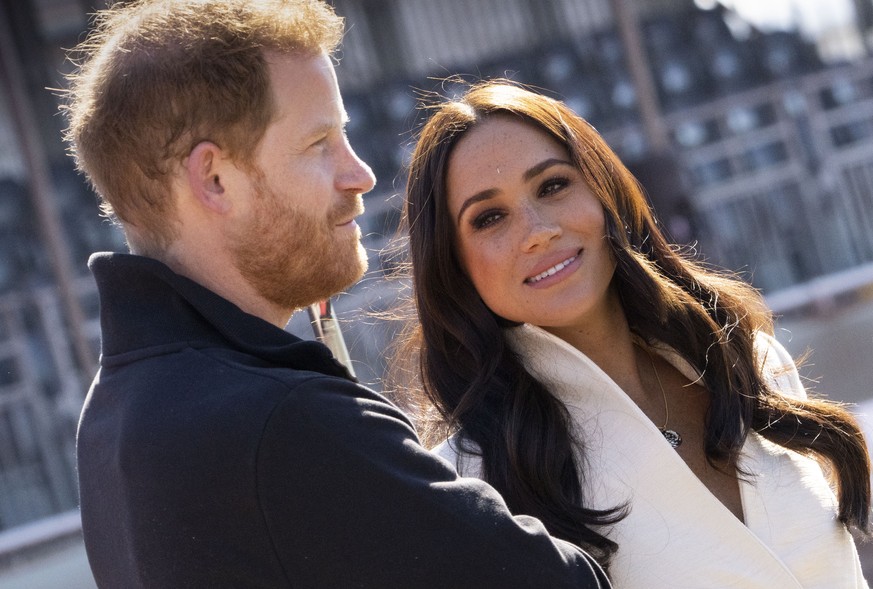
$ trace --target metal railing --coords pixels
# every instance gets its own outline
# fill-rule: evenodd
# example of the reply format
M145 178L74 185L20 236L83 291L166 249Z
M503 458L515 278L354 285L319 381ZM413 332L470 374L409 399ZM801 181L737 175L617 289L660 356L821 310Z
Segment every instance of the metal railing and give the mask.
M58 296L48 287L27 294L15 293L0 297L0 529L7 529L44 517L77 508L77 498L75 478L75 426L83 398L82 380L76 369L65 326L60 320L61 306Z
M700 223L699 237L702 251L721 266L748 272L751 280L769 294L873 261L873 60L784 82L777 83L671 115L667 119L692 196L690 204Z

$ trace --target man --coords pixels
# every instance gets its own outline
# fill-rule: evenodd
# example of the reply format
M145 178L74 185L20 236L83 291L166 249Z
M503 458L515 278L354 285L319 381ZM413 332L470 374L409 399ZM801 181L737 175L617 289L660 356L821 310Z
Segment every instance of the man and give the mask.
M344 133L345 114L330 56L342 36L342 21L320 0L156 0L123 4L101 14L68 94L69 139L78 164L124 229L132 254L96 254L89 263L99 286L103 335L101 365L83 409L77 438L83 528L89 561L100 588L343 587L606 587L604 574L583 551L549 536L535 519L511 516L495 490L477 481L459 478L447 463L428 454L419 444L408 419L381 396L355 384L322 344L300 340L282 329L294 311L358 281L367 266L354 219L362 213L362 195L375 185L371 171L355 156Z

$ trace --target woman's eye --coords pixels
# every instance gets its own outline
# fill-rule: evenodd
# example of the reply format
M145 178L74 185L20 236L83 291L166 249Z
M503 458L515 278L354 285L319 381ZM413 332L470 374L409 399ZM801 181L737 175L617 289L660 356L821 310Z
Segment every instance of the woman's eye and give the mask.
M475 217L472 222L474 229L482 229L494 224L502 218L502 216L499 212L493 211L486 211Z
M558 192L564 188L569 184L569 179L561 177L556 177L545 181L541 186L540 191L540 196L549 196Z

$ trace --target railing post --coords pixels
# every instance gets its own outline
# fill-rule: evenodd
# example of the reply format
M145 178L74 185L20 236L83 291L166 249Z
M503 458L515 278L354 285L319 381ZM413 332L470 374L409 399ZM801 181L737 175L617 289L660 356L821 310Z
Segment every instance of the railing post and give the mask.
M29 192L35 209L40 234L48 253L68 324L68 330L83 382L90 378L96 368L95 358L84 333L84 314L74 290L69 253L64 236L64 231L52 197L53 192L46 155L39 136L37 124L24 84L24 73L21 68L17 49L14 42L5 5L0 12L0 82L7 92L13 124L21 150L28 177Z
M642 122L646 138L653 154L664 154L670 151L670 142L666 126L663 120L656 87L649 62L645 53L639 22L633 3L622 0L611 0L613 14L626 54L629 69L637 95Z

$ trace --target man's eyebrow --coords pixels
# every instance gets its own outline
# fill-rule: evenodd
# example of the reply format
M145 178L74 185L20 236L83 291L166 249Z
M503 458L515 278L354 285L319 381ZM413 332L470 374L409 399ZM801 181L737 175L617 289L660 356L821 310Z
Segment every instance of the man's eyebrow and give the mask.
M325 135L331 131L338 129L343 130L349 121L348 115L344 112L338 124L335 120L324 121L313 128L306 134L305 139L314 138L323 135Z
M545 171L549 168L556 165L574 165L570 162L559 158L549 158L534 165L523 173L522 177L524 181L529 181ZM492 198L497 194L497 189L491 188L474 194L463 202L457 216L457 221L459 224L464 211L470 206L478 202Z

